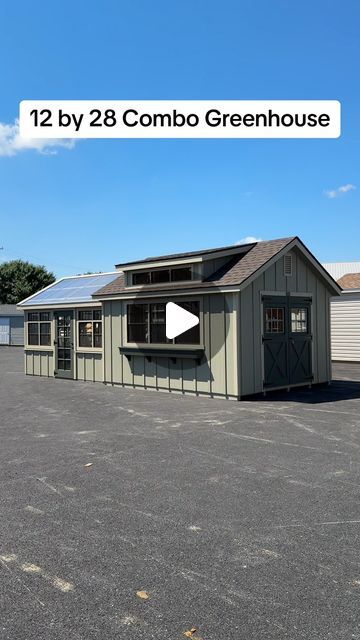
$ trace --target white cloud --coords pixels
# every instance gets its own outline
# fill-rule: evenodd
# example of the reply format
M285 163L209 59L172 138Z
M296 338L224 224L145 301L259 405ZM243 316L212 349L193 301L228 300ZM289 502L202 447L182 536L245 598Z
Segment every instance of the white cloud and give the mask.
M356 189L356 186L352 184L348 184L341 186L338 188L333 190L329 190L324 192L327 197L331 199L333 199L339 196L340 195Z
M258 238L253 236L246 236L235 243L238 245L253 243L262 241L262 238Z
M356 186L352 184L349 184L339 187L338 191L344 193L349 192L347 191L355 190L356 188Z
M75 144L75 140L55 139L25 139L20 137L19 130L19 124L17 119L14 124L10 124L0 123L0 156L13 156L23 151L30 150L34 150L42 154L49 155L53 155L57 153L57 148L61 147L69 149L73 148Z

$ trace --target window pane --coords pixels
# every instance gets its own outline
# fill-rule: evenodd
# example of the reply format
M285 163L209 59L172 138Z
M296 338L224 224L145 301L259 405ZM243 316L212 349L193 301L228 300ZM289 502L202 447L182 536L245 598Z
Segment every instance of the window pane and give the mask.
M28 323L28 330L29 334L38 334L39 326L39 324L37 323Z
M159 343L163 344L168 342L167 338L166 337L166 328L165 324L161 325L162 324L157 324L153 325L153 323L150 328L150 342L153 343Z
M199 324L185 332L176 338L175 341L176 344L200 344L200 324ZM198 301L190 301L188 302L182 302L178 305L200 318L200 305Z
M58 339L58 346L61 347L70 347L70 338L66 338L60 337Z
M199 317L200 311L200 305L199 301L186 301L188 302L184 302L178 303L182 308Z
M38 321L39 319L39 313L35 312L30 312L32 313L28 313L28 320L31 321Z
M165 324L165 303L158 303L150 305L151 319L151 323L154 324Z
M99 348L103 347L102 346L102 322L94 322L93 324L94 338L94 347Z
M94 310L93 312L93 316L94 320L101 320L102 318L102 313L100 309L98 310Z
M150 284L150 272L140 272L138 273L134 273L132 277L133 286L134 285Z
M57 368L60 370L64 370L65 368L65 361L63 360L59 360L58 358L58 364Z
M294 333L300 332L301 333L308 333L308 319L307 308L291 308L291 331Z
M165 303L156 303L150 305L150 343L167 343L166 334L166 327L165 323L166 319Z
M90 310L83 311L85 310L81 311L79 311L79 319L82 320L92 320L93 314L94 313Z
M28 323L28 344L33 345L38 345L39 343L39 324L37 323Z
M127 304L127 310L128 322L131 324L146 323L148 314L148 304Z
M185 332L176 338L175 339L175 343L178 344L200 344L200 326L198 325Z
M265 308L265 333L284 333L284 306L279 308Z
M59 349L58 352L58 360L63 361L67 360L71 361L71 350L69 349ZM63 369L64 365L62 362L62 367Z
M139 324L137 325L129 325L128 328L128 342L140 342L144 343L147 342L147 325L143 325Z
M44 346L50 346L51 342L51 326L50 322L44 322L40 323L40 344Z
M79 338L79 346L82 347L88 348L92 348L92 335L80 335Z
M102 346L102 336L100 335L94 335L94 347L97 348L101 348Z
M178 281L187 281L192 279L192 272L191 267L183 267L179 268L175 268L171 270L171 280L175 282Z
M127 338L128 342L148 342L148 315L149 309L147 304L127 304L127 330L128 328Z
M153 271L151 273L151 283L156 284L161 283L165 283L170 281L170 271L167 269L163 270L159 270Z
M93 325L92 322L79 322L79 346L82 347L87 347L91 348L92 346L92 329Z
M70 337L71 333L70 328L66 327L58 327L58 337Z
M101 335L102 333L102 322L94 322L93 325L94 334Z
M50 319L50 313L48 312L41 312L40 315L40 320L43 321L49 321Z

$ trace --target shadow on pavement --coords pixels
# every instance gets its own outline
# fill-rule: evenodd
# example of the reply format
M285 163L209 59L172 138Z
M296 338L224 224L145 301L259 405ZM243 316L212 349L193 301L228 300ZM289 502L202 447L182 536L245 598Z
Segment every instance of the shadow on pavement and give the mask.
M283 390L267 392L265 396L262 393L255 396L247 397L246 400L250 401L254 400L258 401L287 402L295 402L307 404L311 404L328 403L356 399L360 398L360 382L356 382L339 380L333 380L330 385L315 385L310 388L299 388L293 389L288 392Z

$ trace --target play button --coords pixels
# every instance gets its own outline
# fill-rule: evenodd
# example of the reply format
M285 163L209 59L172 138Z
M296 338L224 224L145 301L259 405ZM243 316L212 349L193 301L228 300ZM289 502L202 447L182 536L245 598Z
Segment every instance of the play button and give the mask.
M195 315L184 309L175 303L170 302L166 304L166 337L169 339L173 339L199 324L199 318Z

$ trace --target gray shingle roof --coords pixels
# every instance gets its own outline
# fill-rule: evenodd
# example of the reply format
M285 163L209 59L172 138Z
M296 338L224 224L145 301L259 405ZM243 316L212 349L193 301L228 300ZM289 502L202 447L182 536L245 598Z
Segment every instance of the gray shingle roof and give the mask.
M0 304L0 316L14 315L19 316L23 315L23 311L17 309L17 305L7 304Z
M191 289L208 288L212 286L237 286L241 284L267 263L267 262L295 239L294 237L280 239L260 242L246 246L250 248L244 253L245 245L238 245L239 250L239 254L234 256L229 256L229 262L201 283L192 282L182 283L171 283L152 285L146 285L146 291L170 291L176 289ZM124 274L120 274L115 280L98 290L93 296L97 298L104 298L119 295L126 291ZM172 256L174 259L188 255L198 255L203 252L195 252L191 254L177 254ZM131 292L144 291L144 286L131 288ZM232 246L227 248L232 250L237 247ZM212 253L215 250L206 250L206 252ZM165 259L169 259L168 255Z
M294 240L294 237L259 242L243 256L240 256L234 264L223 274L214 274L211 279L216 281L216 285L230 285L241 284L263 266L280 251Z

